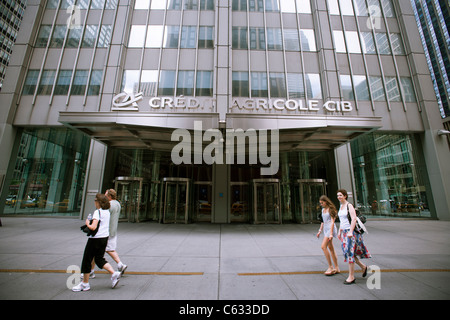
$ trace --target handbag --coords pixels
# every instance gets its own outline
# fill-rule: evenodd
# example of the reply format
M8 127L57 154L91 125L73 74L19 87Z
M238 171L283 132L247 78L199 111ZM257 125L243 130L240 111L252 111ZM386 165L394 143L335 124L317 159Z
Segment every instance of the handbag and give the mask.
M98 222L96 229L94 230L89 229L86 224L82 225L80 228L82 232L86 233L87 236L95 236L97 233L98 232L101 220L101 216L100 211L99 209L99 214L100 220ZM94 219L90 220L89 224L92 224L93 220Z
M366 217L361 214L359 210L355 208L356 216L356 222L355 226L354 231L355 232L359 234L368 233L367 229L365 228L364 224L366 221ZM351 218L348 206L347 204L347 215L349 223L351 224Z

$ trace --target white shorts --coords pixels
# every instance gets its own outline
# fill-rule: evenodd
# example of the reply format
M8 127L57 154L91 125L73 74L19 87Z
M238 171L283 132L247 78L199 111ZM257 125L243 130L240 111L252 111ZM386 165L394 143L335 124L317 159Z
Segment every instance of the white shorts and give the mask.
M106 252L110 251L114 251L116 250L117 242L117 235L113 237L110 237L108 240L108 242L105 250Z

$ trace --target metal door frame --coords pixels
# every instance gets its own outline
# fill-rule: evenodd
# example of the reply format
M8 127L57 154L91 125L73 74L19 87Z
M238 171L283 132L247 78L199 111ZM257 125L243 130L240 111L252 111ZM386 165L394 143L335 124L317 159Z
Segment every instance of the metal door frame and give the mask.
M301 210L302 223L306 223L305 216L305 200L303 194L303 186L306 185L311 186L309 185L317 184L321 184L323 188L323 193L325 196L326 192L326 187L327 183L325 179L298 179L297 182L299 185L300 200ZM310 213L310 217L309 221L312 221L313 219L311 212Z
M281 198L280 179L274 179L268 178L270 179L255 179L251 180L253 190L252 195L254 222L256 224L262 224L275 223L282 224L281 203ZM267 221L267 208L265 205L264 212L264 221L262 222L258 221L257 216L257 186L262 184L265 189L265 184L275 184L276 186L278 196L277 197L276 202L274 201L278 208L278 213L274 213L278 215L278 221Z
M162 212L160 210L160 214L162 213L162 217L160 217L160 221L166 224L167 202L167 188L169 184L176 184L178 189L178 184L182 183L186 185L186 197L185 214L184 223L187 224L189 216L190 194L190 185L191 179L187 178L165 177L163 180L163 184L162 189L163 187L164 200L162 204ZM179 197L177 192L176 194L176 200L174 218L173 223L177 224L177 215L178 201Z
M134 214L130 214L127 218L128 222L140 222L139 218L142 190L144 179L145 178L139 177L119 176L114 179L116 193L118 190L118 184L122 182L123 184L128 183L139 182L139 188L137 194L137 200L136 211Z

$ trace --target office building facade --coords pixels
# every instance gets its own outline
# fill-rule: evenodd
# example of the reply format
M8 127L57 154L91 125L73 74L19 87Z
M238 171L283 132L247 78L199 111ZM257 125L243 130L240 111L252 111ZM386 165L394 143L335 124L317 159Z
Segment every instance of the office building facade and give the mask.
M4 215L45 215L85 217L93 208L95 193L116 187L122 206L121 219L129 221L157 221L165 223L209 222L214 223L307 223L317 219L318 196L326 193L333 201L338 188L349 190L350 200L369 216L450 219L450 196L449 147L445 138L436 133L443 126L411 2L393 0L49 0L29 1L0 97L2 129L0 167L3 183L0 205Z

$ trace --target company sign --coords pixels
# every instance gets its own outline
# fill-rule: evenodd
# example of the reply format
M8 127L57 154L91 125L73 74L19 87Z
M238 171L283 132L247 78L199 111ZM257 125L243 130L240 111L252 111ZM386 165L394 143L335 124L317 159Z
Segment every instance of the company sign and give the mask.
M258 98L254 99L244 98L233 98L232 103L230 107L230 111L260 110L268 112L273 110L278 111L300 111L316 112L322 109L328 112L350 112L354 109L350 101L338 101L330 100L321 105L319 100L308 100L282 99L264 99ZM214 110L216 102L214 98L202 98L180 96L176 97L150 97L148 104L151 110L182 110L209 109ZM113 97L111 111L139 111L139 107L138 102L144 99L142 91L136 94L123 92Z

